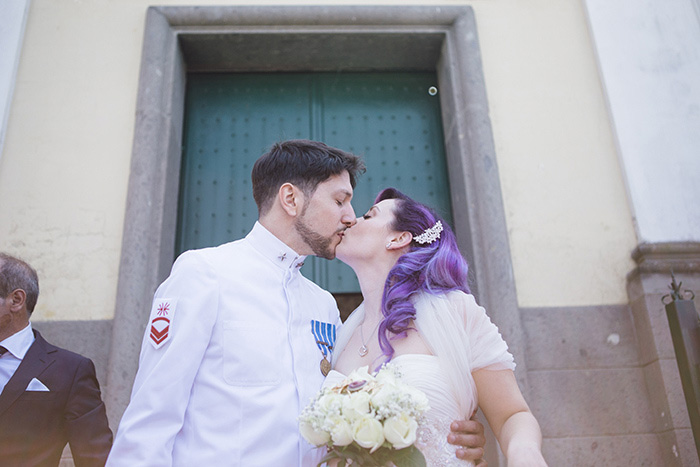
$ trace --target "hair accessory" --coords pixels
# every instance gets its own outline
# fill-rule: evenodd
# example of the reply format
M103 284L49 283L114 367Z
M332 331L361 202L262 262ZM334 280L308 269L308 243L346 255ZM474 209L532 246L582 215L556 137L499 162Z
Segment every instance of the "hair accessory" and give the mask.
M413 238L417 242L421 244L431 244L436 240L440 238L440 234L443 230L443 227L441 221L437 221L434 226L425 230L423 233Z

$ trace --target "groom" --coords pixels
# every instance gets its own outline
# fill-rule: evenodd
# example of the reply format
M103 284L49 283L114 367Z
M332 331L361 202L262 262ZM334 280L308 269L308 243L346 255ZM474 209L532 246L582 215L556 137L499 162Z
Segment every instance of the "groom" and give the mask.
M167 280L157 289L141 350L140 362L130 402L124 414L107 465L111 466L210 465L279 466L312 465L315 452L299 435L297 417L321 386L333 346L329 339L341 323L333 297L298 272L307 254L332 259L345 229L356 223L351 203L356 177L365 170L362 161L356 156L318 142L298 140L279 143L257 160L252 171L253 191L260 217L246 238L216 247L185 252L177 259ZM451 433L455 445L472 446L461 451L462 458L478 459L483 451L483 427L476 422L462 421L454 424L458 433Z

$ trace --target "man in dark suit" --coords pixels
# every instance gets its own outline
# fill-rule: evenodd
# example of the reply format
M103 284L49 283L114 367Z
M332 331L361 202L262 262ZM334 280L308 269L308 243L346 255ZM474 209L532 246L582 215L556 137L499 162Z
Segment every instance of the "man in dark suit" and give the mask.
M111 447L112 438L93 363L87 358L49 344L31 326L29 319L36 303L39 291L37 273L26 262L0 252L0 466L58 466L65 444L69 443L76 466L103 466Z

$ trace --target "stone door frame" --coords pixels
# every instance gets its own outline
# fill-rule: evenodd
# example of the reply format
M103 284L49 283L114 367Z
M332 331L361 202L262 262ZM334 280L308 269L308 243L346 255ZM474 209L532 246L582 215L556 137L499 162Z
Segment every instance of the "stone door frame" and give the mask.
M515 354L521 356L516 374L523 391L527 396L526 365L503 206L474 13L470 6L431 7L415 6L265 6L165 7L147 9L138 93L135 128L121 258L107 380L106 400L112 424L115 428L127 404L136 371L140 346L154 290L169 272L173 260L176 225L186 74L190 71L396 71L429 70L437 72L456 234L461 248L472 266L472 285L480 303L486 307Z

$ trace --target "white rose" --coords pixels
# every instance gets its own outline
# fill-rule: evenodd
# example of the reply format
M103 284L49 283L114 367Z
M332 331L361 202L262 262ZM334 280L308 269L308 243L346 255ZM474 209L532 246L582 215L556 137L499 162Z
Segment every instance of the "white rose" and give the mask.
M368 415L358 419L353 423L353 440L359 445L364 448L368 448L372 452L381 447L384 442L384 437L382 423Z
M376 376L376 381L385 384L396 385L397 383L396 373L389 367L384 367L386 368L381 369Z
M414 407L420 412L426 412L429 408L429 400L424 392L411 386L407 385L404 389L406 393L408 393L412 399Z
M370 412L370 399L371 397L367 392L360 391L343 398L342 414L349 420L354 420L364 416Z
M396 395L397 387L393 384L387 381L376 391L372 394L371 399L372 405L375 407L387 407L391 403L396 401Z
M310 424L306 422L301 422L299 427L301 435L310 443L316 446L319 446L327 444L330 441L331 437L329 433L323 430L317 430Z
M317 401L316 405L317 411L321 411L322 413L327 414L335 412L339 412L342 406L342 400L344 397L338 394L331 392L327 392Z
M346 420L340 417L336 417L332 421L331 437L334 445L339 446L347 446L353 442L353 432L351 424Z
M418 426L416 420L410 417L406 413L386 419L384 423L384 435L387 441L391 443L395 449L401 449L413 445L416 440L416 434Z

